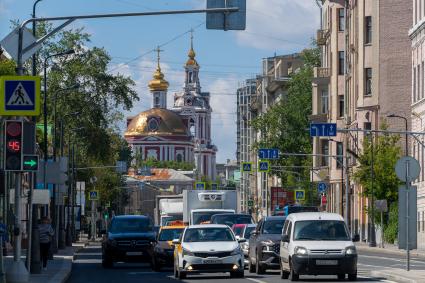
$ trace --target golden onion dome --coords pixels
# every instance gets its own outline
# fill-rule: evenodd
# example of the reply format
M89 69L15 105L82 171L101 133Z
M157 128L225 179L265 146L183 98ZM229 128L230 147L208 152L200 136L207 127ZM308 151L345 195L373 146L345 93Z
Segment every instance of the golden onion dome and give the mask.
M158 64L158 67L153 76L153 78L148 84L149 89L152 91L164 91L168 89L169 83L164 79L164 75L161 71L161 69Z
M196 54L192 47L191 48L188 53L188 56L189 58L186 63L186 66L199 66L195 58Z
M188 131L182 120L180 116L173 112L169 110L161 108L152 108L152 109L142 112L133 118L129 124L125 133L124 136L132 136L165 135L188 135Z

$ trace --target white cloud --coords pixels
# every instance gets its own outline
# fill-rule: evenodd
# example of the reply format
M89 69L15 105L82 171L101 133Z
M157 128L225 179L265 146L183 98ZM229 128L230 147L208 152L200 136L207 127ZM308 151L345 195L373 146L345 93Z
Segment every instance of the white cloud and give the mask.
M235 34L240 45L249 46L259 49L270 50L284 49L289 50L302 48L302 44L309 44L312 37L319 24L319 10L314 0L251 0L247 2L247 30L238 32Z

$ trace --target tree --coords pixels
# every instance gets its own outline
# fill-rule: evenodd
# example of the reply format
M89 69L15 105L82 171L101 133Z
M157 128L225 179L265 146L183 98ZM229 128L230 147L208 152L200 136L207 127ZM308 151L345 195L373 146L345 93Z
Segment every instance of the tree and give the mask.
M161 161L151 157L144 160L143 160L142 156L138 153L136 153L134 157L136 167L139 168L147 167L156 168L167 168L171 169L178 170L190 171L194 169L194 165L193 164L188 162L166 161Z
M318 48L313 48L302 51L302 56L304 63L300 70L291 76L287 93L287 96L253 121L252 125L256 131L261 132L261 138L255 146L255 150L261 147L267 147L278 148L280 152L303 153L312 153L311 139L308 132L305 129L309 127L310 122L309 117L312 112L312 86L311 81L313 77L313 67L320 65L320 52ZM292 169L284 171L275 169L271 171L282 179L282 186L289 188L295 188L300 187L309 190L311 185L310 178L311 157L295 157L281 156L279 160L272 161L272 165L289 166L297 166ZM310 197L309 193L306 197ZM304 168L298 166L305 166Z

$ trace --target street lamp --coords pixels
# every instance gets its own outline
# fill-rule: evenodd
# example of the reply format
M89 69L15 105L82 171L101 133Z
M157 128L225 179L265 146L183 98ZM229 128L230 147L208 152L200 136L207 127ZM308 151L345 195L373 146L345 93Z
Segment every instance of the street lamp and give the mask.
M388 118L396 118L403 119L405 122L405 155L407 156L409 155L408 150L408 121L406 117L394 114L387 115Z

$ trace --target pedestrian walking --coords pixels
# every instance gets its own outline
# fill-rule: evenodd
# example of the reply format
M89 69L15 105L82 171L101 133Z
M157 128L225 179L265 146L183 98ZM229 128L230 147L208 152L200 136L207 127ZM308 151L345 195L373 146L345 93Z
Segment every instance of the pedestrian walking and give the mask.
M6 243L8 242L8 235L7 228L3 221L3 219L4 218L0 217L0 233L2 240L2 246L3 256L7 256L7 247Z
M47 270L47 263L49 255L49 251L53 235L54 235L54 231L50 223L50 219L46 217L42 217L42 222L39 226L40 248L41 259L43 264L43 270Z

